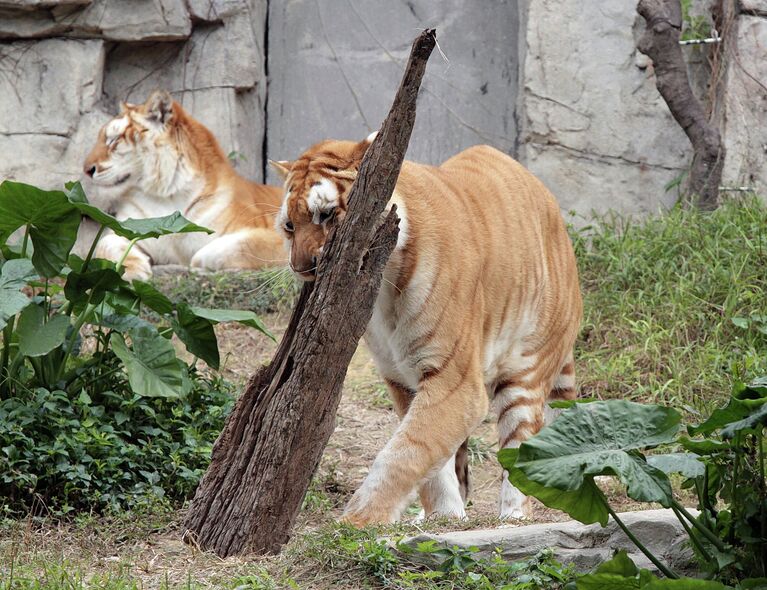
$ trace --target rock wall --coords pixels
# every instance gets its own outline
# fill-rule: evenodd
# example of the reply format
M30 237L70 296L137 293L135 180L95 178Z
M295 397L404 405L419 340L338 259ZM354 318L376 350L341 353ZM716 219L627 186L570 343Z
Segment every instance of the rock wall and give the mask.
M643 22L636 12L636 0L612 0L608 2L562 2L555 0L539 0L530 3L525 21L523 42L524 59L519 110L521 124L520 157L534 173L540 176L559 199L563 208L584 214L594 210L616 209L623 212L646 212L671 203L676 196L663 187L680 174L689 160L688 141L671 116L657 90L649 61L636 50L635 29Z
M724 141L727 152L723 174L723 185L739 188L742 187L758 191L763 197L767 197L767 0L743 0L743 12L734 21L726 83L727 91L724 98Z
M257 180L276 181L265 165L265 158L292 159L312 143L327 137L361 139L379 126L391 102L413 37L424 26L438 27L440 50L433 55L423 86L409 158L436 164L471 144L488 143L519 158L553 190L565 208L587 216L592 210L644 213L672 203L677 194L664 188L687 168L691 156L688 142L656 91L651 63L634 48L643 23L635 11L636 0L614 0L608 3L544 0L402 1L345 0L0 0L0 178L14 178L53 188L80 175L80 165L102 123L116 111L119 100L142 102L153 89L166 88L216 135L243 174ZM727 71L723 115L728 156L724 183L749 186L767 193L766 147L767 11L765 0L741 0L733 38L737 41L737 59ZM689 49L691 60L705 66L705 49ZM704 67L695 67L693 78L705 80Z
M98 128L116 112L119 101L142 102L154 88L170 90L176 99L213 130L227 152L232 152L243 175L262 180L266 84L264 47L267 0L66 0L62 3L42 0L0 0L0 178L14 178L48 187L60 187L63 182L80 177L82 161L95 140Z

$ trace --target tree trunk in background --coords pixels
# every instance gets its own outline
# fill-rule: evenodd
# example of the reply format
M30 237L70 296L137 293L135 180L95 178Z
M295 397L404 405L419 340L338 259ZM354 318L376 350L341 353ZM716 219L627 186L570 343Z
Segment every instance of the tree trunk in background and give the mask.
M380 284L383 269L396 244L398 219L394 207L382 222L382 214L394 190L415 119L416 98L428 59L436 42L435 30L424 31L414 42L406 70L388 117L364 158L350 194L346 219L329 237L320 262L316 283L304 285L286 332L272 362L252 377L235 407L213 449L212 462L196 492L185 521L185 539L222 557L247 551L259 553L277 553L288 540L304 496L335 424L335 417L348 364L369 321Z
M639 0L637 11L646 20L646 30L638 43L638 49L653 60L657 87L674 117L689 138L694 151L687 189L692 202L704 209L715 209L718 203L718 195L724 160L724 151L719 130L710 123L702 105L693 94L688 77L686 64L679 41L682 27L682 13L680 0Z

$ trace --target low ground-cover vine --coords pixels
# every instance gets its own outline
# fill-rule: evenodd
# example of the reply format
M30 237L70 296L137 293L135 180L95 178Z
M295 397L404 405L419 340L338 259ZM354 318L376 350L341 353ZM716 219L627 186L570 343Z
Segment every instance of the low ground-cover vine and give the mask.
M29 185L7 181L0 184L0 329L2 333L0 364L0 501L6 510L29 509L35 504L58 510L127 506L148 494L181 500L192 491L208 461L210 449L231 403L231 388L219 379L205 376L178 358L170 338L175 334L191 354L218 369L219 355L213 324L234 320L268 333L253 312L211 309L173 302L149 283L136 280L129 282L122 277L122 264L93 258L97 237L84 260L71 253L83 215L100 224L99 237L108 230L135 242L168 234L208 230L193 224L177 213L159 218L119 221L89 204L79 184L69 184L66 191L44 191ZM150 323L141 317L142 310L151 310L160 323ZM21 240L12 246L10 236L21 231Z

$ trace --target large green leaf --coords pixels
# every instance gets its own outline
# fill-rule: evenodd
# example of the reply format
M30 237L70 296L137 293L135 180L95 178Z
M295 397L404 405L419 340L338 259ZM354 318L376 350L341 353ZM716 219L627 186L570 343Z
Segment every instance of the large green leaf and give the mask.
M65 296L77 309L89 302L94 305L100 303L108 292L115 292L130 285L122 279L121 275L112 268L104 268L83 273L72 271L68 274L64 288Z
M186 303L178 303L176 317L170 321L173 330L186 347L188 351L203 360L214 369L218 369L220 361L216 335L211 321L195 314Z
M12 317L29 305L31 301L21 290L28 282L38 276L30 259L23 258L6 261L0 270L0 329L4 328Z
M611 400L577 405L563 412L555 422L521 445L515 465L531 480L545 487L566 491L580 490L596 475L616 475L627 487L627 495L638 501L658 502L667 508L673 499L669 480L663 472L647 464L639 450L671 442L677 433L681 416L676 410L660 406L639 404L622 400Z
M691 453L668 453L670 454L653 455L647 456L647 463L653 467L658 469L667 474L675 473L679 473L688 478L702 477L705 472L705 465L699 459L698 455Z
M645 569L640 579L640 571L629 557L625 550L619 550L613 558L601 564L593 573L582 576L577 581L576 586L578 590L624 590L639 589L643 581L653 577Z
M0 235L8 235L20 227L29 226L29 235L33 246L32 261L38 272L45 277L55 277L66 264L68 255L76 240L81 217L78 211L61 191L46 191L30 185L6 180L0 186Z
M626 550L623 549L616 552L612 558L598 566L594 573L603 573L616 574L625 577L634 577L639 575L639 570L629 556Z
M214 323L234 321L249 327L255 328L274 340L274 336L269 331L254 312L243 310L235 310L213 309L198 307L190 307L191 311L197 316L211 321Z
M88 202L80 183L67 183L68 192L66 196L71 204L82 214L107 227L115 233L128 239L139 239L156 238L163 235L181 233L199 232L214 233L209 229L195 224L184 218L178 211L166 216L140 219L128 219L121 221L95 207Z
M110 340L111 345L115 353L122 361L125 367L132 390L139 395L149 397L178 398L182 391L182 367L170 342L159 335L156 330L142 327L130 331L132 349L128 347L122 335L116 332L112 333Z
M670 579L660 579L647 570L638 568L628 556L625 550L621 550L610 560L600 565L593 573L582 576L576 582L577 590L683 590L726 590L730 588L718 582L690 578Z
M742 419L728 424L720 430L723 438L727 439L734 438L737 433L743 430L749 430L759 428L764 428L767 423L767 404L765 404L750 413L749 415Z
M728 450L732 447L729 442L712 439L691 439L684 436L679 436L678 441L684 449L692 452L698 455L706 455L720 453Z
M743 400L750 400L767 399L767 376L763 376L752 380L749 384L738 382L733 386L733 397Z
M110 306L102 313L101 306L98 307L97 313L92 323L122 333L126 333L135 328L154 328L154 325L138 316L128 314L116 313Z
M709 434L717 430L723 429L729 425L739 423L744 420L748 419L751 415L761 411L767 403L767 398L749 399L738 399L731 396L724 407L715 409L706 421L696 426L688 426L688 431L691 436L702 434Z
M43 356L63 343L70 325L69 317L62 315L54 315L47 322L45 311L39 305L28 305L21 314L16 331L19 339L19 353L24 356L33 357Z
M154 311L162 315L173 313L174 306L170 299L157 289L150 283L139 280L133 280L132 285L135 292L142 303Z
M603 526L607 525L609 514L602 494L592 480L587 480L579 490L569 491L546 487L531 480L515 465L519 453L519 449L506 448L498 452L498 460L508 473L509 481L523 493L536 498L548 507L564 511L573 518L585 524L590 524L598 522Z
M635 577L631 578L622 576L617 574L601 573L596 574L589 574L579 578L576 582L576 586L577 590L637 590L641 587L639 579Z

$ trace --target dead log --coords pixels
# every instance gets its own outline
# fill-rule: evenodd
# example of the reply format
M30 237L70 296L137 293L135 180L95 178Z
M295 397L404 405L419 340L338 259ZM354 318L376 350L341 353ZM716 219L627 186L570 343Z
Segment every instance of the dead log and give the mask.
M348 364L370 319L384 267L396 243L398 219L394 207L382 222L382 215L394 189L415 120L416 99L427 61L436 42L435 30L426 30L415 40L399 90L383 126L362 161L357 178L351 190L346 218L327 240L314 283L304 285L289 324L272 362L251 378L214 447L211 464L193 498L185 522L185 539L223 557L244 552L277 553L288 540L303 499L335 424L335 417Z
M638 49L652 59L656 78L656 85L675 119L684 131L692 145L694 153L686 191L693 203L704 209L716 209L724 161L724 148L718 128L711 124L702 105L694 95L689 82L686 63L679 42L682 25L682 8L679 0L638 0L637 12L646 20L646 29L638 44Z

